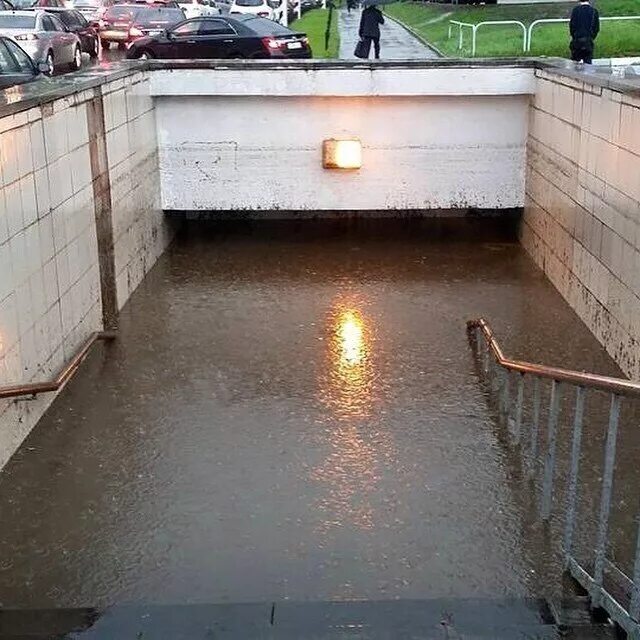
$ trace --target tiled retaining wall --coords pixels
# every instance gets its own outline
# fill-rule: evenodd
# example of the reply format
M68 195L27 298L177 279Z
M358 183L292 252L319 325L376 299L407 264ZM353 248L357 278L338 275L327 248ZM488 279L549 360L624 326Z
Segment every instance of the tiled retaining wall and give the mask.
M535 96L531 104L527 153L526 202L521 234L522 244L627 375L640 380L640 98L637 93L612 90L538 69Z
M111 287L114 306L121 307L169 242L170 234L160 210L154 116L146 76L140 73L0 118L0 386L51 379L69 361L92 332L103 328L103 293ZM27 399L0 400L0 468L5 463L56 396L51 393ZM99 252L113 244L111 284L101 269ZM111 239L97 232L96 215L108 216ZM95 130L102 117L104 125ZM105 205L96 209L97 200Z

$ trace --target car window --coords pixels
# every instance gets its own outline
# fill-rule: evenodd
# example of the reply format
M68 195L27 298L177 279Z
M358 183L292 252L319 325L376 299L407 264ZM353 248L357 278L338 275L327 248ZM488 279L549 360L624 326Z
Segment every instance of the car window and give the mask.
M249 29L258 35L263 36L268 36L273 35L277 36L282 35L292 35L293 32L287 28L274 21L263 18L250 18L242 23Z
M199 33L201 35L236 35L235 30L230 25L230 24L223 20L203 20Z
M13 8L13 6L7 2L6 2L3 0L0 2L0 6L2 10L12 10Z
M6 40L4 43L18 64L21 72L33 75L35 74L35 68L30 58L17 44L10 40Z
M34 29L36 25L36 21L35 17L18 15L4 14L0 16L0 29L20 29L29 30Z
M13 2L15 8L18 9L22 9L29 8L33 6L33 0L15 0L15 2Z
M88 26L88 22L84 16L79 12L77 11L73 11L72 14L75 20L76 24L82 27L84 27Z
M0 41L0 74L2 75L7 74L20 73L20 68L17 63L13 58L6 46L4 39L3 41Z
M50 16L46 15L42 17L42 27L44 31L55 31L57 30L55 24L51 18Z
M176 24L184 20L184 13L178 9L147 9L137 12L135 21L137 24L142 26L154 24L154 25L163 24L169 26Z
M264 0L235 0L235 4L238 6L251 7L256 7L261 6L264 4Z
M185 22L173 29L172 33L177 36L188 36L193 35L197 35L203 22L202 20L196 20L194 21Z
M50 16L50 18L54 26L54 30L59 31L66 31L66 29L64 25L59 19L57 16Z
M132 20L136 11L129 7L119 6L114 6L107 10L104 17L108 19L127 19Z
M78 26L74 16L71 12L61 12L55 16L67 27L71 27Z

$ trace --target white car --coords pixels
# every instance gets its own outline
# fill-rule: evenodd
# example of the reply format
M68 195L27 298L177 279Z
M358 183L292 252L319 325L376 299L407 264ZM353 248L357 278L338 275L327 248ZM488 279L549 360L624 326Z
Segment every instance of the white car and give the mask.
M212 0L179 0L178 4L185 14L187 19L208 16L219 15L221 11Z
M236 14L250 14L276 21L281 22L284 4L284 0L280 1L276 0L233 0L229 12L231 15Z

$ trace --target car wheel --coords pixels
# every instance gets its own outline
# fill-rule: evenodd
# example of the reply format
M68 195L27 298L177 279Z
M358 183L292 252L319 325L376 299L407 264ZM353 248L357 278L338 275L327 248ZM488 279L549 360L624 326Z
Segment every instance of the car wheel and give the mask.
M77 71L81 69L82 65L82 56L80 46L76 45L73 56L73 61L71 65L73 71Z
M48 51L47 55L45 60L49 68L49 71L45 74L50 77L54 75L55 71L54 60L53 51Z
M93 38L92 43L89 53L90 58L97 58L99 54L98 38Z
M125 50L126 48L126 44L122 42L119 42L118 45L118 50Z

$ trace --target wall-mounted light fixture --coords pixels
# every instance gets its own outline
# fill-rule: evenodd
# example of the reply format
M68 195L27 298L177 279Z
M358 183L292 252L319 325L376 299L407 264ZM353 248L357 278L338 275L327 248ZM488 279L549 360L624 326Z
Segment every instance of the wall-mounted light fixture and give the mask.
M326 169L359 169L362 165L362 149L360 140L356 138L351 138L347 139L329 139L323 141L323 167Z

